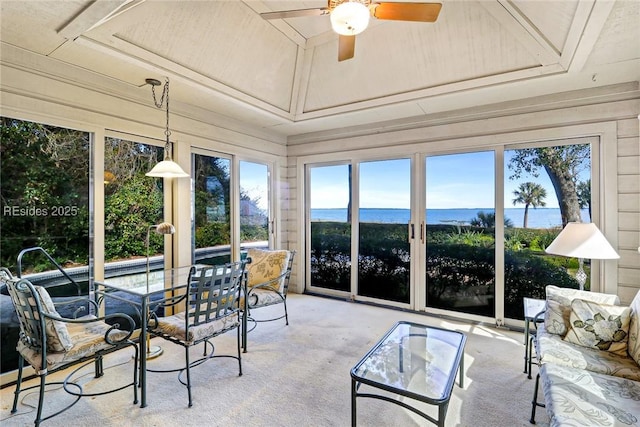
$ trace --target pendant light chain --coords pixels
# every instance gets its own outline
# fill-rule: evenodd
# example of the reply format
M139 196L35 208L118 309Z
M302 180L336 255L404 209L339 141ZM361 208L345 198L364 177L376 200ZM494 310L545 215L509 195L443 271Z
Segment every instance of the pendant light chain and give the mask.
M159 102L158 102L155 91L155 86L152 85L152 91L154 103L157 108L162 108L162 107L166 99L166 123L165 134L166 138L165 153L165 158L171 158L170 151L171 148L170 143L170 138L171 132L169 126L169 80L167 77L164 85L162 94Z
M166 143L164 149L164 160L158 163L148 172L144 175L152 177L171 178L189 178L190 176L181 168L179 164L173 161L171 154L172 148L170 141L171 132L169 125L169 79L167 76L160 99L158 101L156 94L155 87L162 85L159 80L151 78L145 79L146 83L152 86L152 92L154 105L161 110L166 101L166 125L165 129Z

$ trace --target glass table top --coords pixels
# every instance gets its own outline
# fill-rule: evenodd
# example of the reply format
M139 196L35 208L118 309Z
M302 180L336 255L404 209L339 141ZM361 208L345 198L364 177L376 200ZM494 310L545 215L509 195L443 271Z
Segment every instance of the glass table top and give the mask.
M174 287L184 286L188 284L190 270L193 266L187 266L169 269L153 271L149 273L148 278L146 273L141 273L123 276L109 278L102 281L96 281L96 284L105 286L114 289L137 295L147 295Z
M407 322L398 322L371 350L352 370L352 376L358 380L397 393L433 403L449 400L463 351L466 338L464 333Z

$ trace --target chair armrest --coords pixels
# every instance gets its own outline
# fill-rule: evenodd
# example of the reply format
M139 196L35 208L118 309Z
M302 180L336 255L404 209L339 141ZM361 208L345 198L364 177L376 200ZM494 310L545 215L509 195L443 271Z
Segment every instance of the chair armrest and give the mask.
M70 297L63 300L59 299L62 297L58 297L54 302L52 298L54 307L58 313L68 306L75 306L75 308L72 312L72 316L67 318L73 319L77 318L81 316L87 315L89 311L87 307L92 305L94 312L98 311L99 307L98 303L94 300L86 296L81 297Z
M533 323L534 328L537 329L537 324L540 323L544 323L544 315L546 311L546 308L535 315L532 321Z

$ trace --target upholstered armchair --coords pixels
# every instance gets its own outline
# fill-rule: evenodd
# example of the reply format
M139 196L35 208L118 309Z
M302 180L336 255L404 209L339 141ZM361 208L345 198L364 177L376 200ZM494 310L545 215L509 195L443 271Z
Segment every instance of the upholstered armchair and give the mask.
M286 300L295 251L279 250L262 250L253 248L248 250L247 256L251 261L247 268L247 281L246 298L241 299L241 304L244 308L243 323L243 350L247 352L247 333L254 329L259 322L273 321L285 318L285 324L289 325ZM283 315L266 319L257 319L252 316L252 311L276 304L283 304ZM252 322L253 326L248 330L248 322Z
M45 287L33 285L29 280L14 277L6 268L0 268L0 284L6 286L17 314L20 326L20 337L17 345L18 357L18 374L13 404L11 412L16 413L20 393L39 388L39 396L35 422L36 427L42 422L70 408L83 396L97 396L122 390L131 386L133 393L133 404L137 403L138 347L130 338L135 326L133 319L126 314L120 313L99 317L87 312L91 308L97 313L98 307L94 300L84 297L73 297L55 305ZM133 350L134 358L130 380L118 381L118 385L108 390L89 393L84 391L81 385L75 381L78 371L92 362L95 366L95 379L104 376L103 357L108 354L128 347ZM45 387L52 384L61 385L64 390L75 397L70 404L61 410L43 417ZM22 388L23 367L25 361L32 366L40 380L38 385ZM68 368L78 366L70 372L62 382L46 382L48 374ZM73 313L72 317L62 317L58 312Z
M239 376L242 375L240 318L239 299L245 276L244 272L246 261L216 266L204 267L197 270L193 266L190 272L188 282L185 286L172 289L179 294L169 297L160 303L152 313L148 328L149 333L181 346L185 348L185 363L174 369L155 369L148 367L148 372L178 372L178 381L187 387L188 399L188 406L192 407L191 378L191 369L214 357L235 358L238 362ZM214 347L210 339L235 329L237 333L237 355L214 355ZM204 343L204 357L194 361L190 360L189 349L200 343ZM164 308L163 312L173 311L178 313L160 317L155 314L158 308ZM186 372L186 380L182 377Z

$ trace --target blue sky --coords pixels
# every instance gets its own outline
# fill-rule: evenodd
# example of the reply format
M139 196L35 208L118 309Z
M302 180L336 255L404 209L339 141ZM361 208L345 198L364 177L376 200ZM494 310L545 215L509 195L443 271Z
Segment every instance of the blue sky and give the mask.
M494 204L494 151L469 153L428 157L426 161L427 175L427 209L474 208L492 208ZM366 162L360 163L361 208L409 208L410 192L410 159L405 159L384 161ZM311 208L346 208L348 201L348 168L345 164L335 166L317 167L311 168ZM554 189L545 171L541 170L538 177L524 175L517 181L508 179L512 172L505 167L505 208L523 208L523 204L513 205L514 192L521 182L532 181L541 185L547 190L546 207L557 208L558 204ZM505 166L509 160L509 151L505 151Z
M268 169L267 165L244 161L240 161L240 186L242 190L248 193L251 199L258 202L257 204L260 209L267 211L268 209Z

